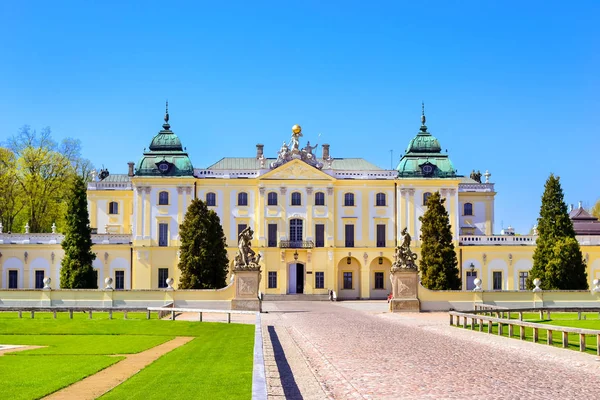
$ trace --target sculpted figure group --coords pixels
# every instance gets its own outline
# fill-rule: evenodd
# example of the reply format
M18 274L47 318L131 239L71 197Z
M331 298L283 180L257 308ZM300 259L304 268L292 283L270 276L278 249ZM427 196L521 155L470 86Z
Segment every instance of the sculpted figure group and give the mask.
M314 167L321 169L324 165L318 161L316 155L312 153L319 145L311 146L309 141L304 148L300 148L299 138L303 136L301 132L301 128L299 125L295 125L292 129L292 135L289 143L284 142L278 152L277 160L271 163L270 167L273 169L278 167L294 159L299 159Z
M402 242L400 246L396 247L395 254L395 260L393 263L391 268L392 272L402 269L417 269L415 262L417 258L417 254L413 253L410 248L411 237L406 228L404 228L402 232Z
M249 226L239 233L238 244L238 254L236 254L234 261L234 269L239 270L253 270L260 269L259 263L261 256L256 254L254 250L250 247L251 241L253 237L253 231Z

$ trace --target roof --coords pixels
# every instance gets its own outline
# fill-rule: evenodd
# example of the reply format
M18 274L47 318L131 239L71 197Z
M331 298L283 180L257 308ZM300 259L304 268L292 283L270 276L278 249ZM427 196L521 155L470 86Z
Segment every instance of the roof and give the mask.
M260 161L255 157L225 157L208 167L209 170L255 170L260 169ZM382 169L362 158L334 158L332 164L332 169L337 170L370 171L381 171ZM266 166L277 160L274 158L266 158Z
M600 235L600 221L595 217L586 211L582 206L578 208L573 210L568 214L573 223L574 229L577 235Z
M131 177L126 174L111 174L107 177L105 178L100 182L107 183L126 183L131 181Z

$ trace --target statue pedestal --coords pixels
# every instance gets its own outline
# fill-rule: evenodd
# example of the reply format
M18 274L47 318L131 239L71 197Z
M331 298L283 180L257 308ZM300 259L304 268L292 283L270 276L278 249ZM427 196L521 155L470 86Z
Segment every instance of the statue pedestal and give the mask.
M390 312L420 312L420 303L417 296L417 291L419 279L417 271L413 269L407 269L405 270L399 270L391 273L392 291L393 297L390 303Z
M233 310L262 311L261 301L258 297L259 285L261 277L261 273L260 270L239 270L234 271L235 277L235 298L231 300L231 309Z

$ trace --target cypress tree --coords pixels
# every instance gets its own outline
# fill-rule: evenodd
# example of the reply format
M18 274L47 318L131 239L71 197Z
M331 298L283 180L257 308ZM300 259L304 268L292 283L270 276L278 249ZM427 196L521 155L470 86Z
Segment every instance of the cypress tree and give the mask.
M441 198L440 193L436 192L429 197L427 204L427 209L423 216L419 218L421 222L421 259L419 266L421 273L421 281L424 287L433 290L456 290L460 289L461 281L459 274L457 258L452 238L451 228L448 213L444 206L445 199Z
M545 290L583 290L588 289L587 274L580 247L576 239L573 224L569 217L559 177L551 174L546 182L538 220L538 236L533 257L533 265L526 284L529 289L534 288L533 279L540 278L542 282L540 287Z
M226 278L228 270L228 261L226 249L226 239L218 215L213 211L208 209L206 205L202 200L194 199L191 203L187 211L183 222L180 226L180 236L181 240L179 268L181 272L179 288L184 289L216 289L226 286Z
M89 225L89 221L88 206L86 194L86 185L83 179L77 176L73 178L72 189L68 200L67 211L65 226L65 236L61 244L65 254L61 264L60 279L60 287L74 289L97 289L97 272L92 268L92 263L96 256L92 251L91 229Z

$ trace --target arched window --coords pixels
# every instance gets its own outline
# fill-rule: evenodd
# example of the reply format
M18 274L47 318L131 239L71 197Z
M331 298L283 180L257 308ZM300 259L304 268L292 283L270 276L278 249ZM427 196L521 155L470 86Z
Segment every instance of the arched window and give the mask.
M292 219L290 220L289 231L289 237L291 242L302 242L303 238L303 220L301 219Z
M386 197L385 193L377 193L376 196L376 206L386 206Z
M344 198L344 206L354 206L354 194L352 193L345 193Z
M241 192L239 193L238 194L238 206L247 206L248 204L248 194L245 192Z
M159 194L159 205L168 205L169 203L169 193L165 191L161 191Z
M318 206L324 206L325 204L325 194L322 192L316 192L315 195L315 205Z
M212 192L208 192L206 195L206 205L209 206L216 206L216 194Z
M469 216L473 215L473 208L472 203L465 203L463 209L463 214L465 215L469 215Z
M278 204L278 196L276 192L269 192L267 196L267 204L270 206L277 206Z
M427 204L427 202L432 194L433 193L427 192L426 191L423 195L423 205L426 206Z
M299 192L293 192L291 195L291 205L294 206L300 206L301 204L301 193Z
M109 214L118 214L118 203L114 201L109 203Z

